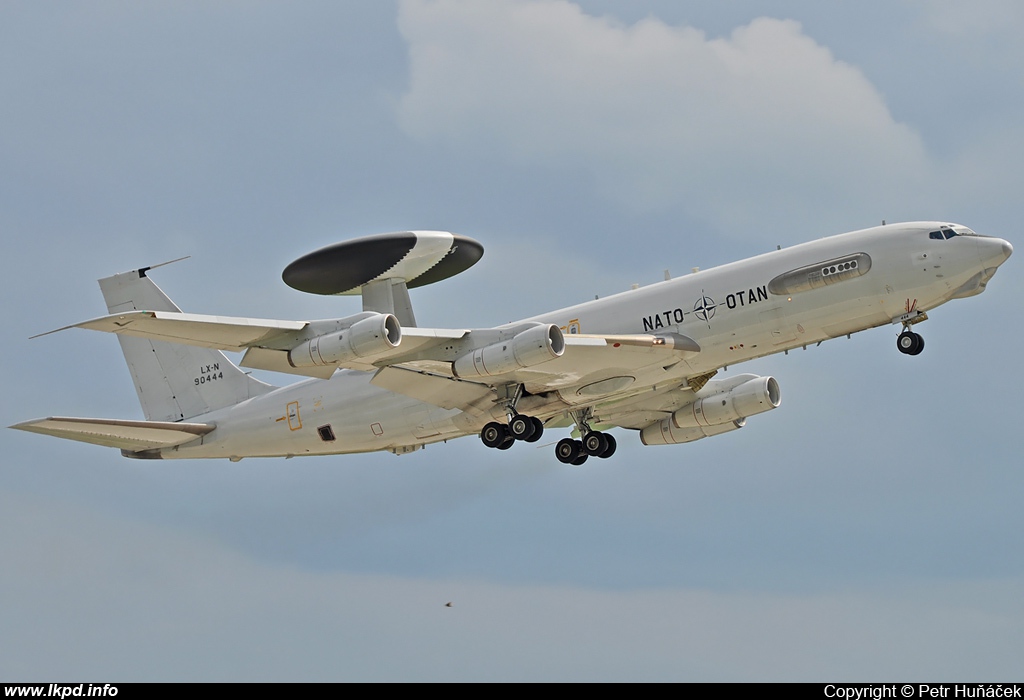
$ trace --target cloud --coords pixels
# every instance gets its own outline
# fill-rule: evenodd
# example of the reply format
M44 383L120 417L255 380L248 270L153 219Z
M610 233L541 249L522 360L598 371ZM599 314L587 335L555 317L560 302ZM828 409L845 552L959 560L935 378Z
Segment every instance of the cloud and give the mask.
M767 217L793 218L807 210L882 211L896 200L892 193L928 179L928 157L917 133L894 120L881 95L857 68L841 61L807 35L796 21L760 18L736 29L726 38L710 38L693 27L669 25L653 17L629 26L585 14L577 5L561 0L500 0L483 4L458 0L404 0L398 25L409 46L410 84L399 105L399 123L407 133L423 142L533 166L587 168L600 191L639 211L680 209L688 215L727 227L750 226Z
M913 3L923 15L928 27L944 34L961 37L1008 34L1018 38L1024 21L1024 8L1018 0L980 0L967 4L953 0L914 0Z
M559 585L505 585L492 582L316 572L272 565L240 555L210 538L122 520L94 510L0 490L0 553L5 564L0 574L0 622L8 632L0 642L0 669L6 677L153 680L827 680L857 677L997 678L1016 665L1024 617L1019 580L977 581L859 592L837 591L810 596L668 588L611 592Z

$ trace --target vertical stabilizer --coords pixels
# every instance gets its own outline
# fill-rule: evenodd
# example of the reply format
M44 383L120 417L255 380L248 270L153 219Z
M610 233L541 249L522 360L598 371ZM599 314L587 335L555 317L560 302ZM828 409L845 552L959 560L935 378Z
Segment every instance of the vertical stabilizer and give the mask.
M228 406L271 391L274 387L251 377L235 366L221 351L117 335L135 385L146 419L152 421L182 421ZM151 268L144 268L98 280L110 314L138 310L180 312L178 308L145 273Z

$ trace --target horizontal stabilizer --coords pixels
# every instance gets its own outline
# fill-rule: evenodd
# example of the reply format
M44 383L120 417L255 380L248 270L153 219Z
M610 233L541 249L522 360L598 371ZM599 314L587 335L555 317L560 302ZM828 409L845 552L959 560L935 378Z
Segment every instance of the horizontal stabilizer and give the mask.
M24 422L9 427L16 429L135 452L179 445L195 440L215 429L214 425L194 423L63 417L51 417Z

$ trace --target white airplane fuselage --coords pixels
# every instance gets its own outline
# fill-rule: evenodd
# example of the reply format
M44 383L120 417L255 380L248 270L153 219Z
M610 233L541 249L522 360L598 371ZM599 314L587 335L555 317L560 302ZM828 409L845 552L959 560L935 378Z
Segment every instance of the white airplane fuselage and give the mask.
M633 376L627 393L616 394L616 401L641 401L660 392L677 391L686 379L760 357L911 318L953 299L980 293L998 266L1008 258L1013 248L1001 239L977 235L962 227L932 221L883 226L824 238L526 319L558 325L567 334L678 334L694 340L701 349L671 367ZM501 406L484 415L443 408L371 385L372 373L340 369L328 380L308 379L198 417L194 421L216 425L216 429L194 442L158 451L157 458L231 458L351 453L389 449L401 453L430 443L478 433L485 423L505 415ZM531 414L546 420L586 405L598 406L603 398L553 393L523 398ZM838 260L809 284L806 267ZM326 442L316 429L330 425L335 439ZM941 228L962 233L946 238L928 236Z

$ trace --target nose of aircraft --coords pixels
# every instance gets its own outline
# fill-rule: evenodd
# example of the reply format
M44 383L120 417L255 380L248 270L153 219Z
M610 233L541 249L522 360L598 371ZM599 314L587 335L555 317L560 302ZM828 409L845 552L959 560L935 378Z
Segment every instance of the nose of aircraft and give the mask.
M986 267L998 267L1008 259L1013 251L1012 245L1007 241L997 238L979 238L979 243L981 244L980 251L982 262Z

